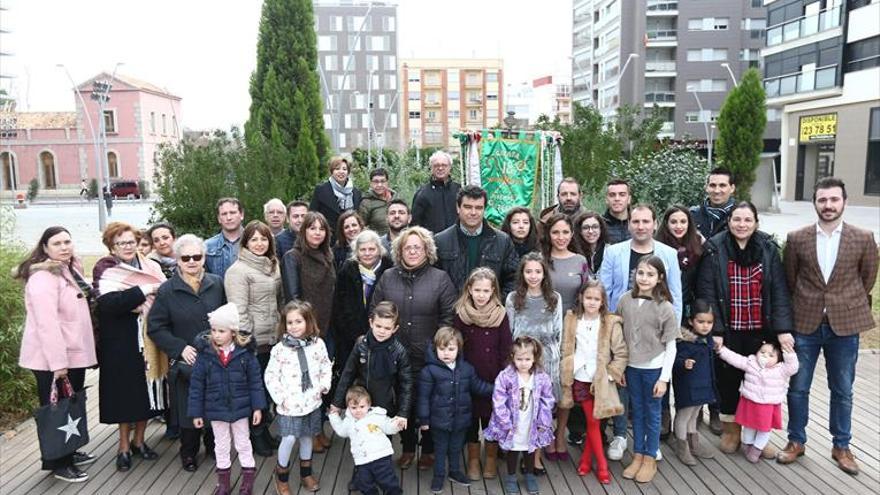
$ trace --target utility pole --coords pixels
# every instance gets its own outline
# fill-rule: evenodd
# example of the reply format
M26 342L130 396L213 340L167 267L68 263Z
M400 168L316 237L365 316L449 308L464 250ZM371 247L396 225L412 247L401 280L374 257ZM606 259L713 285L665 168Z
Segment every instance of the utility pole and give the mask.
M368 151L368 169L372 171L372 127L373 129L372 120L372 81L375 70L370 70L368 76L367 108L367 123Z

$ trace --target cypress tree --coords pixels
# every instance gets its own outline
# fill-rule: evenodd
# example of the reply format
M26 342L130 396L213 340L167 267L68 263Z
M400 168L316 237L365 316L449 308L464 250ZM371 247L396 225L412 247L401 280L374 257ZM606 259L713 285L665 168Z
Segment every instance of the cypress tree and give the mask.
M763 136L766 124L766 94L762 84L760 73L755 69L749 69L744 75L738 86L730 91L721 109L717 122L719 133L716 143L716 155L719 162L732 171L737 187L737 198L750 199L750 190L756 178L756 171L760 163L760 155L764 147Z
M273 172L271 180L284 183L286 191L278 196L285 200L305 197L322 176L320 165L326 161L329 147L323 124L323 107L317 71L317 53L312 0L264 0L260 24L257 51L257 65L250 82L251 107L249 119L245 126L246 143L253 153L247 170L240 170L241 175L255 176ZM238 182L252 184L260 181L240 177ZM281 167L274 163L265 163L266 160L285 160ZM286 171L286 176L280 178L276 172L280 169Z

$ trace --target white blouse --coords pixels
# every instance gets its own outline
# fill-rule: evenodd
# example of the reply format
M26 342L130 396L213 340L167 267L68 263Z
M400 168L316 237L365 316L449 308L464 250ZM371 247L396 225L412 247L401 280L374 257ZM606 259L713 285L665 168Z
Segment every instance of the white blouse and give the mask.
M598 333L600 322L599 318L588 320L582 318L578 320L576 331L576 341L574 359L574 378L581 382L592 382L596 370L598 350Z

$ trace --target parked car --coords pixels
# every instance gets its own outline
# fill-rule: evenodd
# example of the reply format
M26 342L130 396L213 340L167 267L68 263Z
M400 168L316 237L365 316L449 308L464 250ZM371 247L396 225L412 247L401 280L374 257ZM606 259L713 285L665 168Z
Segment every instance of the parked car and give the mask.
M140 199L141 195L138 183L135 181L120 181L111 183L111 193L114 198L131 198Z

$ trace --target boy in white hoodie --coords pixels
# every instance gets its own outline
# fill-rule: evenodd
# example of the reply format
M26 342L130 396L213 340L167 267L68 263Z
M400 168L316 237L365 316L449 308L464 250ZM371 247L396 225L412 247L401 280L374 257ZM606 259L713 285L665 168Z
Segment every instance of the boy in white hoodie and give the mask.
M347 391L346 398L347 409L344 420L337 412L331 411L328 416L332 427L338 436L350 438L351 450L356 468L353 481L355 489L365 495L379 494L377 487L386 495L399 495L403 493L392 462L393 448L388 435L399 433L401 426L399 422L389 417L385 409L378 407L371 407L371 398L366 389L360 386L353 386Z

